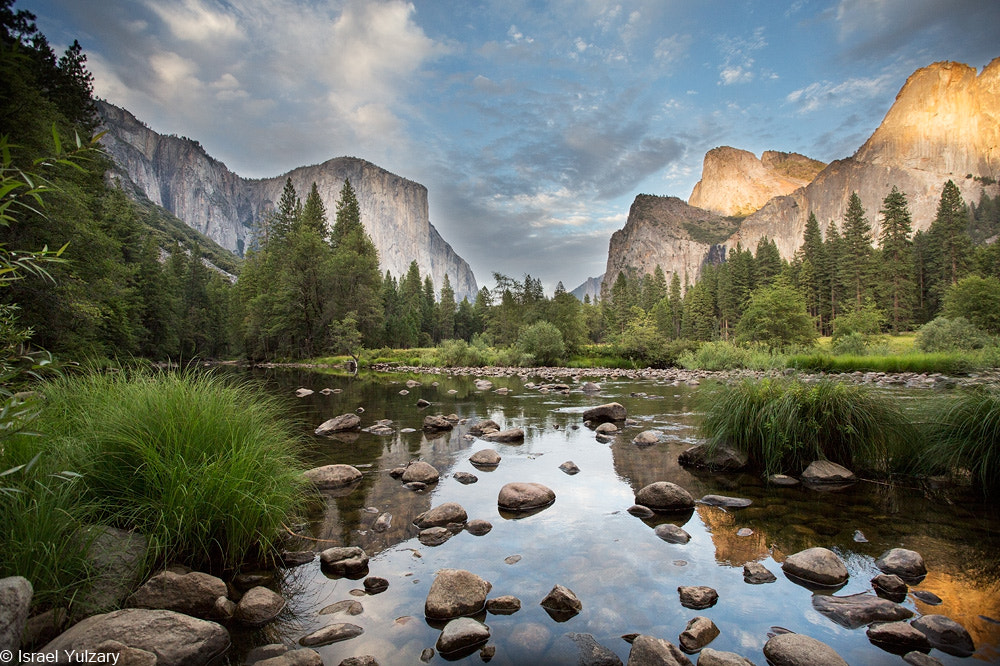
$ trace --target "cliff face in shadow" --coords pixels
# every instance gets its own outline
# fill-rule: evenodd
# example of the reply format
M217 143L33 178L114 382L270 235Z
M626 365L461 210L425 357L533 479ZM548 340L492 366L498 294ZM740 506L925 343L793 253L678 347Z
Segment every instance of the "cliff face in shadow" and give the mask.
M168 210L194 228L236 254L243 254L253 243L253 229L276 205L288 177L303 200L315 182L332 224L343 181L349 178L358 198L362 221L379 252L381 268L399 276L405 275L411 261L416 260L422 275L430 275L438 289L447 274L458 299L475 296L478 289L472 270L429 222L427 188L358 158L339 157L317 165L305 166L268 179L245 179L230 171L226 165L208 155L198 142L185 138L161 135L148 128L126 110L100 101L98 107L106 133L101 142L116 164L114 174L126 188Z

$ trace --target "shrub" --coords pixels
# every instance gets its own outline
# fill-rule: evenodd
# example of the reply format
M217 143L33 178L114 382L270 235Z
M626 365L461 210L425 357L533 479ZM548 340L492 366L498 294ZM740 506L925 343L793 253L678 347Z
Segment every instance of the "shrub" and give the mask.
M943 313L950 318L964 317L975 327L990 334L1000 334L1000 281L995 277L987 277L969 276L950 286L944 294L943 303Z
M168 374L94 375L58 380L43 387L48 403L39 418L38 429L49 436L48 448L69 460L70 468L82 474L87 500L93 504L96 518L113 525L136 529L146 535L160 560L178 559L192 566L236 566L247 557L265 553L279 538L283 521L298 508L305 487L297 454L297 437L276 400L250 384L230 384L219 376L185 372Z
M917 334L916 347L926 352L943 352L981 349L990 343L989 337L975 326L963 317L948 318L944 317L938 317L923 326Z
M849 333L833 339L832 348L833 353L839 355L848 355L863 356L868 353L868 341L865 335L857 331L853 331Z
M737 346L731 342L725 341L703 342L696 350L682 352L678 359L678 364L687 369L696 369L714 371L744 368L748 355L746 349Z
M964 391L939 404L930 419L930 443L921 462L924 471L954 471L963 470L969 472L977 486L987 495L995 495L1000 489L1000 391L994 386Z
M516 347L521 354L517 360L519 364L526 362L530 365L537 363L547 366L556 364L562 359L566 352L562 334L556 326L547 321L540 321L521 329Z
M883 470L902 463L901 452L915 440L915 431L893 401L864 386L825 380L807 384L798 380L766 378L762 380L747 380L706 390L701 394L705 415L699 427L711 445L729 444L746 453L752 465L766 473L799 473L814 459L827 459L853 469L861 468Z
M804 298L796 289L783 284L776 284L772 286L758 288L752 294L749 303L736 328L737 341L741 343L759 343L772 348L783 349L795 346L808 346L814 344L817 336L813 323L807 312Z

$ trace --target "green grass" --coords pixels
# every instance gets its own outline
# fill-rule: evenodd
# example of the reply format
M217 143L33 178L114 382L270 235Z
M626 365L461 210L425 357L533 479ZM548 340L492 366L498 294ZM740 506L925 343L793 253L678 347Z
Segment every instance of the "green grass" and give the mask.
M156 559L215 569L238 567L244 560L266 554L279 537L283 522L300 507L305 488L298 456L298 443L291 424L280 415L286 410L259 389L248 384L232 384L217 376L188 372L157 374L139 372L81 376L54 381L41 387L48 401L33 428L42 434L33 445L50 459L82 476L77 494L81 506L67 508L67 513L142 532L149 538Z
M987 367L981 353L971 352L933 353L912 353L881 355L834 355L824 352L807 353L788 356L787 367L813 372L848 373L854 371L897 373L903 372L956 374L969 372L982 367Z
M996 496L1000 488L1000 390L995 386L964 391L937 404L930 417L930 443L920 463L923 470L928 473L945 472L967 472L978 487L987 495Z
M733 384L720 384L701 393L700 397L705 413L700 426L702 433L712 445L728 444L746 453L752 465L766 474L778 473L799 474L812 460L827 459L856 471L864 469L884 472L902 465L909 459L918 439L916 431L892 399L864 386L843 383L828 379L807 383L794 379L765 378L761 380L746 380Z

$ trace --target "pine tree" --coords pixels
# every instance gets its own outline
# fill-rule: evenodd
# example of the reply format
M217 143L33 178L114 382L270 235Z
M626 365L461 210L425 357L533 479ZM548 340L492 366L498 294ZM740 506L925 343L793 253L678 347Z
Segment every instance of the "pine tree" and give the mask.
M882 303L883 307L889 314L890 323L894 333L899 333L910 320L914 290L913 277L913 251L910 235L912 231L911 217L909 212L905 195L894 186L890 193L884 198L882 211L882 224L880 234L880 290L883 294Z
M422 283L417 263L414 259L409 265L407 273L399 282L400 304L400 346L408 348L416 347L419 342L421 325Z
M668 338L677 339L681 337L681 333L683 314L683 296L681 288L680 278L678 272L673 272L671 278L668 300L672 322L672 330Z
M299 223L325 239L327 235L327 215L325 207L318 192L317 184L313 181L310 192L302 209Z
M289 176L284 185L275 215L271 218L269 228L265 235L267 243L280 243L285 239L299 220L302 209L302 205Z
M437 328L435 338L438 341L455 338L456 324L456 308L455 295L447 273L445 273L440 292L440 299L437 306Z
M870 295L870 287L874 270L871 226L867 219L859 197L856 192L852 192L844 217L843 242L843 252L840 264L841 281L847 288L849 294L855 301L855 307L860 308L866 296Z
M775 242L765 236L761 238L757 245L754 265L755 273L755 286L763 286L770 285L777 276L781 273L783 263Z
M373 346L380 340L383 329L383 313L378 251L362 223L356 197L349 180L345 180L337 204L337 215L331 235L330 244L333 249L332 317L339 320L353 311L364 345ZM417 325L419 331L419 305Z
M969 220L968 210L958 188L950 179L943 188L936 216L929 231L937 258L938 272L937 278L942 289L955 283L969 272L972 252L971 240L967 231Z
M810 212L805 226L803 244L796 255L799 262L799 275L798 282L802 292L805 296L809 313L815 319L820 330L823 328L822 311L821 303L823 299L823 286L824 282L823 269L825 262L823 237L815 214Z
M822 316L825 320L823 334L832 334L834 320L842 309L843 289L839 268L844 251L844 242L838 231L836 223L831 220L827 228L824 242L822 274L826 295L824 299Z

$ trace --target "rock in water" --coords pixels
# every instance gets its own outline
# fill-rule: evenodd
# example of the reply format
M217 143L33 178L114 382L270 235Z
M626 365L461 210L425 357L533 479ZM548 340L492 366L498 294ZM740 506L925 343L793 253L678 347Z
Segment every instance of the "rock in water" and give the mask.
M17 651L20 645L22 632L27 621L33 595L33 589L31 583L25 578L17 576L0 579L0 649L6 650Z
M627 666L645 666L649 665L664 666L691 666L691 663L680 649L669 641L646 635L639 635L634 638L628 657Z
M561 613L577 613L581 611L583 606L581 601L577 597L569 588L556 584L539 604L543 607L548 610Z
M460 505L454 502L447 502L440 505L418 515L413 521L416 526L422 529L433 527L443 527L453 523L458 524L465 524L468 518L466 510Z
M706 586L681 586L677 588L682 606L696 610L700 610L714 606L717 602L719 597L717 591L710 587Z
M326 490L346 487L360 480L362 476L361 472L353 466L344 464L334 464L310 469L302 474L320 490Z
M768 570L764 565L757 562L752 562L744 565L743 574L745 582L752 584L763 584L775 582L776 578L773 573Z
M917 552L901 548L892 548L881 555L875 562L876 566L885 573L897 575L905 581L918 582L926 576L927 570L922 556Z
M710 494L702 497L700 502L707 505L728 508L744 508L748 507L752 504L752 500L743 498L739 498Z
M635 498L636 504L643 505L657 512L669 513L689 510L694 507L694 500L688 491L671 482L660 481L648 485L639 490Z
M787 633L772 637L765 643L763 651L768 663L773 666L848 666L847 662L842 658L829 646L813 638L801 634Z
M487 642L490 637L490 631L488 627L474 619L467 617L461 617L448 622L437 641L436 648L442 655L446 655Z
M753 662L735 653L718 651L711 648L705 648L700 652L698 660L698 666L754 666Z
M706 646L720 634L720 631L713 621L707 617L697 616L689 621L685 629L679 636L679 641L681 649L689 653L697 652Z
M256 586L244 593L236 607L234 615L235 619L248 626L261 626L272 621L284 610L286 603L282 597L266 587Z
M360 418L357 414L347 413L330 419L321 424L315 431L315 435L322 436L329 435L334 433L357 430L360 428Z
M337 547L326 549L320 553L321 564L324 570L336 575L351 577L360 577L365 575L368 570L369 558L364 550L359 547L353 546L349 547Z
M172 611L130 608L87 618L72 627L45 646L40 652L64 657L67 651L94 651L95 646L112 639L126 646L155 654L157 666L201 666L209 664L227 650L230 644L229 632L219 624Z
M812 605L819 612L837 623L850 629L855 629L876 622L891 622L908 619L913 616L913 612L897 603L866 593L860 593L842 597L815 594L812 599Z
M405 483L417 482L426 484L435 483L439 480L439 472L434 466L424 461L412 461L407 465L400 479Z
M582 666L622 666L621 660L614 652L600 644L593 635L570 632L565 635L575 643L579 650L579 658L578 663Z
M554 503L556 497L554 491L539 483L514 482L504 485L501 489L498 496L498 505L500 509L513 512L527 512L546 507Z
M299 644L305 647L316 647L352 639L363 634L364 631L362 627L349 623L336 623L322 628L299 639Z
M922 632L928 639L932 646L954 656L963 657L971 656L975 651L975 646L970 634L962 625L945 616L932 614L923 616L911 622L912 626Z
M685 544L689 542L691 537L687 532L680 527L670 523L665 523L655 527L654 532L657 537L669 543L681 544Z
M717 471L736 471L746 468L748 464L748 459L746 455L730 447L722 445L711 447L706 444L700 444L684 450L678 457L679 464L686 467L704 468Z
M838 587L844 584L848 579L849 575L845 565L836 553L828 549L820 547L815 547L798 552L788 557L782 565L782 570L794 577L816 585L828 587Z
M168 569L153 576L129 598L128 605L137 608L169 610L204 619L212 617L216 607L216 600L228 594L227 586L221 579L201 572L190 572L182 575Z
M832 484L845 484L857 482L857 477L849 470L835 463L825 460L818 460L812 462L801 475L801 480L805 483L817 485Z
M493 449L483 449L473 454L470 458L470 462L477 467L494 467L500 464L501 458L498 452Z
M589 421L595 423L626 421L627 416L627 411L624 406L616 402L593 407L584 411L583 416L583 421Z
M487 594L493 586L489 583L470 571L455 569L444 569L439 571L430 589L425 602L425 615L431 619L448 619L476 614L485 607Z

